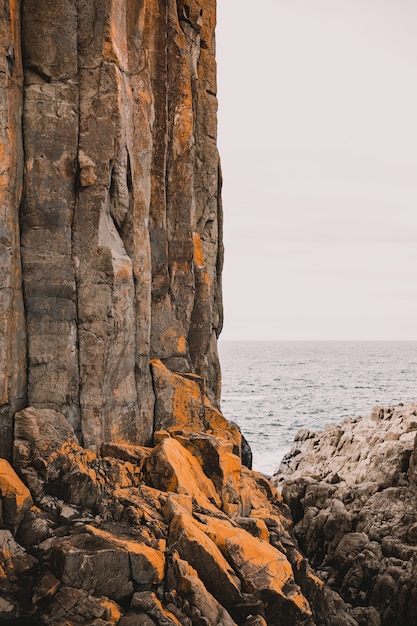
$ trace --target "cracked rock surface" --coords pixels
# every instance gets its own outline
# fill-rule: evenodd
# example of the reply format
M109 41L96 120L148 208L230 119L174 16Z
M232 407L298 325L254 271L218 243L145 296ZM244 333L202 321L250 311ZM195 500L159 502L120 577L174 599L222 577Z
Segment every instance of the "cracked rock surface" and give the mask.
M331 425L321 432L299 431L289 454L284 458L278 473L273 478L273 483L280 488L285 502L290 506L295 524L295 532L301 549L321 578L353 606L353 613L360 624L412 626L417 623L417 473L417 404L384 408L375 406L370 416L344 420L341 425Z
M127 0L9 0L0 10L0 206L0 454L10 460L14 412L29 405L63 412L82 445L97 450L103 442L149 444L152 439L155 400L149 361L158 358L173 371L194 373L207 381L206 393L215 407L221 391L216 339L222 327L221 273L223 264L221 178L216 142L217 126L216 72L214 30L216 18L215 0L141 0L133 3Z

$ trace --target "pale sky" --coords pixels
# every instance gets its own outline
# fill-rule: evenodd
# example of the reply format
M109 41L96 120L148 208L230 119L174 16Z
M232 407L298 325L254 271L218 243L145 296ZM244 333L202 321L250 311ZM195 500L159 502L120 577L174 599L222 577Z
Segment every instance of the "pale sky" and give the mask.
M224 237L226 250L223 284L225 312L224 339L417 339L417 0L256 0L218 0L217 52L219 113L219 146L223 170Z

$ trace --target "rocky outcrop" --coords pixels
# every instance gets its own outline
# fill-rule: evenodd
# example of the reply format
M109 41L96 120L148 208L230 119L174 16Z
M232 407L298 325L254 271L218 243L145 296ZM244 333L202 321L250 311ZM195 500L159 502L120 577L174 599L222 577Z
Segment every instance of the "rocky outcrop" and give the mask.
M24 626L137 626L299 626L354 626L379 615L362 608L355 591L345 594L354 610L315 575L295 542L288 507L265 477L250 470L251 454L237 426L228 422L219 410L220 378L216 341L222 326L221 272L223 264L221 178L216 142L215 0L7 0L0 12L0 622ZM383 520L381 550L387 564L374 588L379 612L385 587L399 591L398 602L412 610L414 595L398 569L413 545L414 525L396 543ZM349 570L351 553L376 542L365 514L360 530L341 524L348 534L335 545L338 560ZM334 499L326 537L349 503ZM417 453L413 452L407 481L414 484ZM332 578L316 559L330 583ZM405 509L408 501L398 492Z
M245 468L233 451L234 427L216 434L172 426L155 434L156 445L152 448L112 443L104 445L99 454L81 447L65 416L55 411L30 407L16 414L14 450L14 469L4 460L0 468L1 517L0 542L0 623L51 625L105 625L218 626L281 626L325 624L356 625L341 599L324 586L298 551L292 532L288 509L270 483L262 475ZM14 471L20 474L30 491Z
M0 267L0 454L10 460L14 413L25 406L53 409L64 414L82 445L97 450L103 442L149 444L152 439L155 401L149 360L160 359L171 371L190 372L207 380L207 395L214 406L219 401L220 379L216 343L222 324L221 272L223 255L221 229L220 171L216 142L215 0L166 1L148 0L132 3L123 0L27 0L23 3L7 1L0 15L1 58L0 83L1 98Z
M360 624L412 626L417 623L416 589L417 585L417 485L416 477L417 457L417 404L385 408L376 407L368 418L347 419L339 426L329 426L319 434L304 430L298 433L291 451L284 459L273 482L282 489L284 501L290 506L295 524L295 531L301 548L321 578L354 607L353 614Z

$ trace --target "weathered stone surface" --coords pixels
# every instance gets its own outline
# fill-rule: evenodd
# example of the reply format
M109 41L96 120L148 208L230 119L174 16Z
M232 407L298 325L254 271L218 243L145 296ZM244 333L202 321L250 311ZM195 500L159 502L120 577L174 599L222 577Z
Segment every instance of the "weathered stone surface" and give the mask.
M66 586L61 589L56 595L51 605L51 614L43 616L43 623L47 626L60 626L64 624L92 626L107 626L113 624L118 624L123 612L120 606L106 598L94 597L81 589L77 589Z
M208 624L220 624L223 626L236 626L236 624L229 614L224 608L207 590L205 586L199 577L197 572L188 562L181 559L174 552L173 559L174 577L177 583L177 590L180 595L189 602L189 604L200 612L200 616L208 620Z
M22 521L25 514L32 505L32 498L29 490L22 482L8 462L4 459L0 459L0 496L1 500L0 517L0 522L16 531Z
M23 78L20 33L21 27L20 4L19 0L12 0L0 6L0 456L10 460L13 437L13 413L24 407L26 388L26 336L21 276L19 207L22 195L23 173L23 156L21 118L23 102Z
M163 554L159 551L149 546L144 543L116 536L108 532L87 525L84 530L94 537L97 537L125 550L129 554L131 575L133 581L139 585L156 585L161 584L164 578L165 568L165 559Z
M0 623L6 623L10 620L18 620L29 616L35 611L30 597L31 579L36 572L38 565L37 560L26 551L23 546L17 543L10 531L0 529Z
M129 555L127 551L110 541L106 538L85 533L73 536L69 538L56 541L50 558L50 568L64 585L83 590L92 595L107 596L116 601L121 601L125 600L133 595L133 585L130 579L130 570Z
M172 438L165 438L154 449L146 463L146 479L151 486L163 490L191 496L200 507L211 509L215 506L220 506L221 501L212 482L204 473L198 461L177 441Z
M240 589L240 581L218 548L213 542L198 526L190 515L184 514L174 517L170 525L169 542L170 549L177 551L182 559L189 562L197 572L207 589L227 608L231 608L242 601Z
M241 528L233 526L228 521L203 518L206 526L199 526L208 535L221 551L238 574L243 583L244 591L254 595L260 599L268 598L267 605L267 620L269 624L280 624L284 618L291 619L298 623L303 623L312 615L309 605L295 581L293 571L287 557L267 542L261 541Z
M0 383L1 454L10 458L13 413L27 400L33 407L54 409L65 415L80 442L95 449L104 442L146 444L152 440L154 395L148 359L161 359L170 369L191 372L207 380L207 392L212 403L219 402L220 378L216 341L222 325L221 276L223 258L220 191L221 181L216 144L215 0L189 6L175 0L164 3L152 0L134 6L121 2L29 0L23 4L8 2L0 15L3 69L0 73L1 109L1 212Z
M183 428L190 430L202 430L204 426L204 410L205 380L197 376L175 374L166 368L161 361L154 359L152 363L152 374L156 399L155 408L155 420L154 425L155 431L166 430L172 427Z
M323 580L340 593L344 599L355 607L351 615L361 624L416 624L416 617L414 593L416 577L415 564L416 560L417 494L415 483L415 466L417 422L417 404L386 408L376 407L369 417L346 420L339 426L330 426L320 433L300 432L289 455L285 458L275 481L281 485L284 498L291 507L296 522L295 531L301 546Z
M137 611L143 609L159 626L181 626L181 624L174 614L163 608L162 604L155 594L152 592L140 592L134 594L131 604L131 608Z

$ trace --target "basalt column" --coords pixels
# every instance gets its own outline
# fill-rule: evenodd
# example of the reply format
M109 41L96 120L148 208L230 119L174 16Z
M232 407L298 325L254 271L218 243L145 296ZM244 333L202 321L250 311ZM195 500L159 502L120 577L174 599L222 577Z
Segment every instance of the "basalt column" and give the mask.
M19 208L22 190L22 172L23 166L21 126L23 80L21 63L20 28L20 2L11 0L2 4L0 10L0 457L10 457L11 451L14 412L24 406L26 385L25 325L21 284L21 271L19 225Z
M207 379L209 396L214 403L218 402L220 393L220 380L217 353L217 338L222 326L222 305L220 280L223 258L221 223L220 176L216 144L217 126L216 72L214 30L216 13L214 0L186 2L166 2L166 13L160 12L158 34L153 40L157 49L151 69L151 77L155 96L155 147L153 163L151 214L151 232L153 272L151 348L153 356L159 356L171 370L194 371Z
M4 93L1 131L7 148L1 155L3 188L2 239L1 346L6 365L2 369L1 407L3 440L10 443L13 411L25 404L56 409L65 414L84 446L95 447L106 441L146 443L153 439L154 395L149 360L158 357L173 371L192 372L207 379L207 393L214 404L219 400L220 379L216 342L222 325L220 275L222 266L220 176L216 143L215 0L184 2L177 0L26 0L21 5L10 2L2 20L4 67L0 80ZM19 41L19 17L22 22L22 46ZM19 202L20 206L21 258L19 244ZM20 54L24 71L23 98Z

